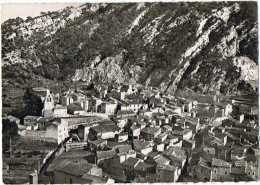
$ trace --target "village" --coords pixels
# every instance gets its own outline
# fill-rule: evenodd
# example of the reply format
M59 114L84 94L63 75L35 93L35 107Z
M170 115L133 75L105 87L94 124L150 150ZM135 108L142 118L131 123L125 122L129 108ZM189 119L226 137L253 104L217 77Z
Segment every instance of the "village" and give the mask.
M246 99L234 97L226 100L217 95L186 98L164 93L153 87L147 88L132 84L125 85L113 84L112 88L101 85L94 86L99 95L87 95L84 90L72 89L54 95L49 89L41 87L33 88L34 94L41 98L44 105L41 115L37 116L27 115L22 121L10 115L2 118L16 122L18 129L18 133L24 141L15 146L11 146L9 151L3 155L3 178L5 183L51 183L55 184L118 183L196 182L251 181L259 179L258 165L259 147L258 135L259 131L258 120L258 103Z

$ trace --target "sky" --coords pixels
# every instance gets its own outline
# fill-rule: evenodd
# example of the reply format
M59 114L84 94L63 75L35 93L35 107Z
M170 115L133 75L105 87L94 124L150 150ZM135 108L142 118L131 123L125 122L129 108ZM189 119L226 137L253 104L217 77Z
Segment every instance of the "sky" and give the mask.
M1 7L1 23L11 18L21 17L21 18L25 19L29 16L34 17L39 16L41 12L54 11L62 9L68 6L79 6L83 4L81 3L58 3L52 4L48 3L50 4L2 4Z

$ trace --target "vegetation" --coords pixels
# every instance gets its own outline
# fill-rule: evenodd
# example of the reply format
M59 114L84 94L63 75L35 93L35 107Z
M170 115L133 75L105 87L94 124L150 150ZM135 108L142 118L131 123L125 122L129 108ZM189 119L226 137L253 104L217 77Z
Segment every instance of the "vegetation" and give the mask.
M20 60L31 63L39 60L42 65L37 67L21 64L12 65L3 67L3 79L8 79L10 86L24 89L27 83L36 84L36 80L45 78L60 83L71 79L76 69L80 69L84 66L91 66L93 57L100 56L100 60L95 67L108 57L114 57L121 54L123 59L117 62L129 77L131 75L128 70L133 66L140 66L142 70L137 81L144 84L151 74L165 74L153 76L150 82L151 86L158 86L169 79L168 74L174 69L181 69L179 62L185 51L199 39L196 34L201 20L209 18L202 30L204 32L217 22L221 22L216 29L211 31L209 37L209 44L194 57L190 59L190 65L182 76L181 81L177 84L179 89L189 88L199 92L206 90L198 86L213 84L219 79L222 73L214 74L213 69L220 69L223 73L236 66L229 65L233 58L224 59L221 52L215 49L221 40L230 33L230 28L235 28L239 38L241 38L236 56L246 56L258 63L257 48L258 41L257 34L253 36L250 32L257 24L257 9L256 2L238 2L241 11L231 13L227 23L216 17L210 17L213 10L219 10L225 6L232 6L236 2L212 2L210 3L149 3L137 10L138 4L132 3L110 4L106 6L101 5L97 11L89 11L91 4L82 5L82 14L73 20L68 18L73 10L69 7L60 12L45 12L40 18L50 18L55 27L41 27L32 30L30 26L24 28L33 32L30 36L23 34L18 28L21 23L33 23L34 18L29 17L25 20L18 18L7 21L2 26L2 56L4 61L9 62L8 55L13 51L20 51ZM243 92L242 83L238 82L222 86L222 92L226 87L228 92L232 92L232 88ZM146 10L146 12L137 25L132 30L130 35L128 32L137 16ZM225 77L227 82L231 82L238 77L235 71ZM195 70L198 63L202 63L193 78L190 74ZM99 76L95 74L94 82L98 82ZM61 21L66 21L65 25L59 28ZM54 28L58 28L54 34L49 34ZM12 33L16 35L10 40ZM231 87L239 84L238 88ZM231 43L226 43L229 48ZM38 84L44 84L40 80ZM172 26L175 21L176 26ZM147 42L149 37L151 41Z

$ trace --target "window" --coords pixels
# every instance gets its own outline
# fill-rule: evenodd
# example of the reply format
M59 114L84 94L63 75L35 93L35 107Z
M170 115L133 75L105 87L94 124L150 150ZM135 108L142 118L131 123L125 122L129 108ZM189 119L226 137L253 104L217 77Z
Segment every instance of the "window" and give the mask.
M72 184L73 183L71 177L70 180L70 184Z
M227 174L227 171L225 171L225 174Z
M216 169L215 172L216 173L217 173Z
M252 171L252 175L255 175L254 171L253 173Z

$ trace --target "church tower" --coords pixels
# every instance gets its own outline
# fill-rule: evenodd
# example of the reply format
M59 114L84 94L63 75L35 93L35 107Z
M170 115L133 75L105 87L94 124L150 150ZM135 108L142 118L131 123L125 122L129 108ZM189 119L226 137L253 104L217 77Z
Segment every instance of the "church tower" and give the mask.
M52 110L54 107L54 101L53 97L49 94L45 99L44 106L44 110Z

